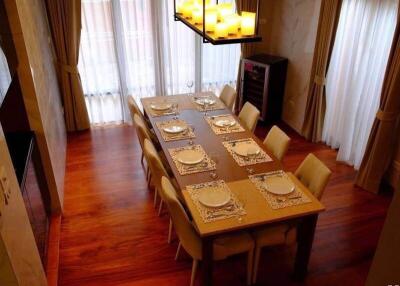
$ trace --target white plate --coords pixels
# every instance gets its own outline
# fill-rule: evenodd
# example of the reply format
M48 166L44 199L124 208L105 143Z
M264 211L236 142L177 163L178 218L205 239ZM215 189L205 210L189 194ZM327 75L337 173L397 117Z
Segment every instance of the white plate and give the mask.
M153 103L149 106L154 110L159 111L164 111L168 110L172 108L172 104L170 103L165 103L159 102L161 103Z
M195 165L201 163L204 159L204 154L203 154L197 150L193 150L189 149L190 150L183 150L176 154L176 157L177 161L183 164L190 165Z
M199 98L195 99L195 102L200 105L204 106L205 104L210 105L212 105L216 103L216 100L215 100L211 98L206 98L207 97L203 98Z
M166 133L174 134L177 134L182 132L186 130L187 128L187 126L183 124L170 124L172 125L164 126L163 129Z
M264 186L268 192L278 195L284 195L292 193L295 189L295 187L292 181L286 177L282 176L273 176L265 178Z
M231 127L235 125L236 123L236 121L234 119L230 118L220 118L222 119L217 119L214 121L214 125L218 127Z
M261 151L259 147L256 144L247 142L246 141L244 142L238 142L232 149L235 153L241 156L245 157L253 155L258 155Z
M227 204L230 200L230 195L228 191L224 189L219 188L215 188L209 187L211 188L205 188L200 191L198 197L199 202L205 206L214 208L221 207Z

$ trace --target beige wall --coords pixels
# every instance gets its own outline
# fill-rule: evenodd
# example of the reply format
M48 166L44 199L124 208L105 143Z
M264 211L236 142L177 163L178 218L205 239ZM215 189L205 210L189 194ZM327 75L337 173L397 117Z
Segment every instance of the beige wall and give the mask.
M0 281L0 285L9 286L43 286L47 285L45 274L41 262L23 200L15 174L4 136L1 125L0 126L0 176L6 178L6 183L9 187L7 191L0 185ZM6 205L3 194L5 190L9 195Z
M261 0L260 15L260 32L263 38L262 43L255 44L255 52L260 53L265 53L282 56L289 59L289 63L286 84L283 112L283 120L300 133L303 122L313 56L321 0Z
M55 212L61 211L63 199L66 149L66 135L60 99L60 94L57 82L51 38L43 0L6 0L6 5L19 61L18 74L21 82L21 86L30 124L37 136L39 148L44 166L46 178L50 189L52 208Z

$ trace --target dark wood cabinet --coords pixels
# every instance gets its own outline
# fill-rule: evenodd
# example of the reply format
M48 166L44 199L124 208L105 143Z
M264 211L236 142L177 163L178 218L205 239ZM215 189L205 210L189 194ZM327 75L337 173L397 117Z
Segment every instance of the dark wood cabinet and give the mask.
M281 117L285 85L288 60L281 57L262 54L258 54L242 60L241 67L241 85L239 105L240 110L244 103L248 101L257 107L261 113L260 119L265 122L272 123L279 121Z

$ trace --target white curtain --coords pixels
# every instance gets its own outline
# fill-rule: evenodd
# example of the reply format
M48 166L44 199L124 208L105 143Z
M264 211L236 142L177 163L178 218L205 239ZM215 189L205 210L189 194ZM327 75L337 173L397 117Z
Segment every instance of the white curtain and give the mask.
M81 76L90 119L93 124L129 121L129 113L126 107L126 96L133 95L140 105L140 98L159 95L168 95L205 90L219 91L226 83L235 86L240 54L240 45L213 46L209 44L203 44L200 38L186 26L173 20L173 1L155 0L82 0L82 26L80 60L78 66ZM234 0L225 0L225 2L234 2Z
M398 0L344 0L342 6L333 50L327 76L326 93L327 100L326 107L326 112L323 131L323 140L333 148L339 148L337 159L359 168L367 143L371 127L377 111L386 67L396 25Z
M9 71L8 64L7 60L3 52L1 46L0 49L0 106L5 96L11 82L11 76Z

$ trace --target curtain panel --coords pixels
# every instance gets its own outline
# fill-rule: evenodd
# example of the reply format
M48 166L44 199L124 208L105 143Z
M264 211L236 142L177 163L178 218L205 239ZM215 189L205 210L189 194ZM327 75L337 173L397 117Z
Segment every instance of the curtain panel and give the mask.
M58 61L57 71L63 101L65 122L67 131L73 131L82 130L90 128L90 124L88 114L85 103L81 80L77 66L78 62L81 30L81 0L46 0L47 11L53 40Z
M400 6L397 16L397 24L387 67L384 80L379 108L376 115L369 138L365 153L356 180L356 184L366 190L376 193L378 192L383 177L391 162L396 138L396 126L398 121L400 110L400 19Z
M241 86L241 68L240 70L242 60L254 54L254 44L250 43L244 43L242 44L241 45L241 54L238 72L236 86L236 90L238 94L234 106L234 111L237 115L239 112L239 105L241 93L240 94ZM249 11L256 12L257 8L257 0L235 0L238 13L241 13L241 11Z
M325 79L330 56L332 50L335 37L335 33L339 19L342 0L322 0L320 12L318 28L310 80L308 96L306 106L304 122L302 128L303 137L314 142L321 142L324 119L325 115L326 101Z

